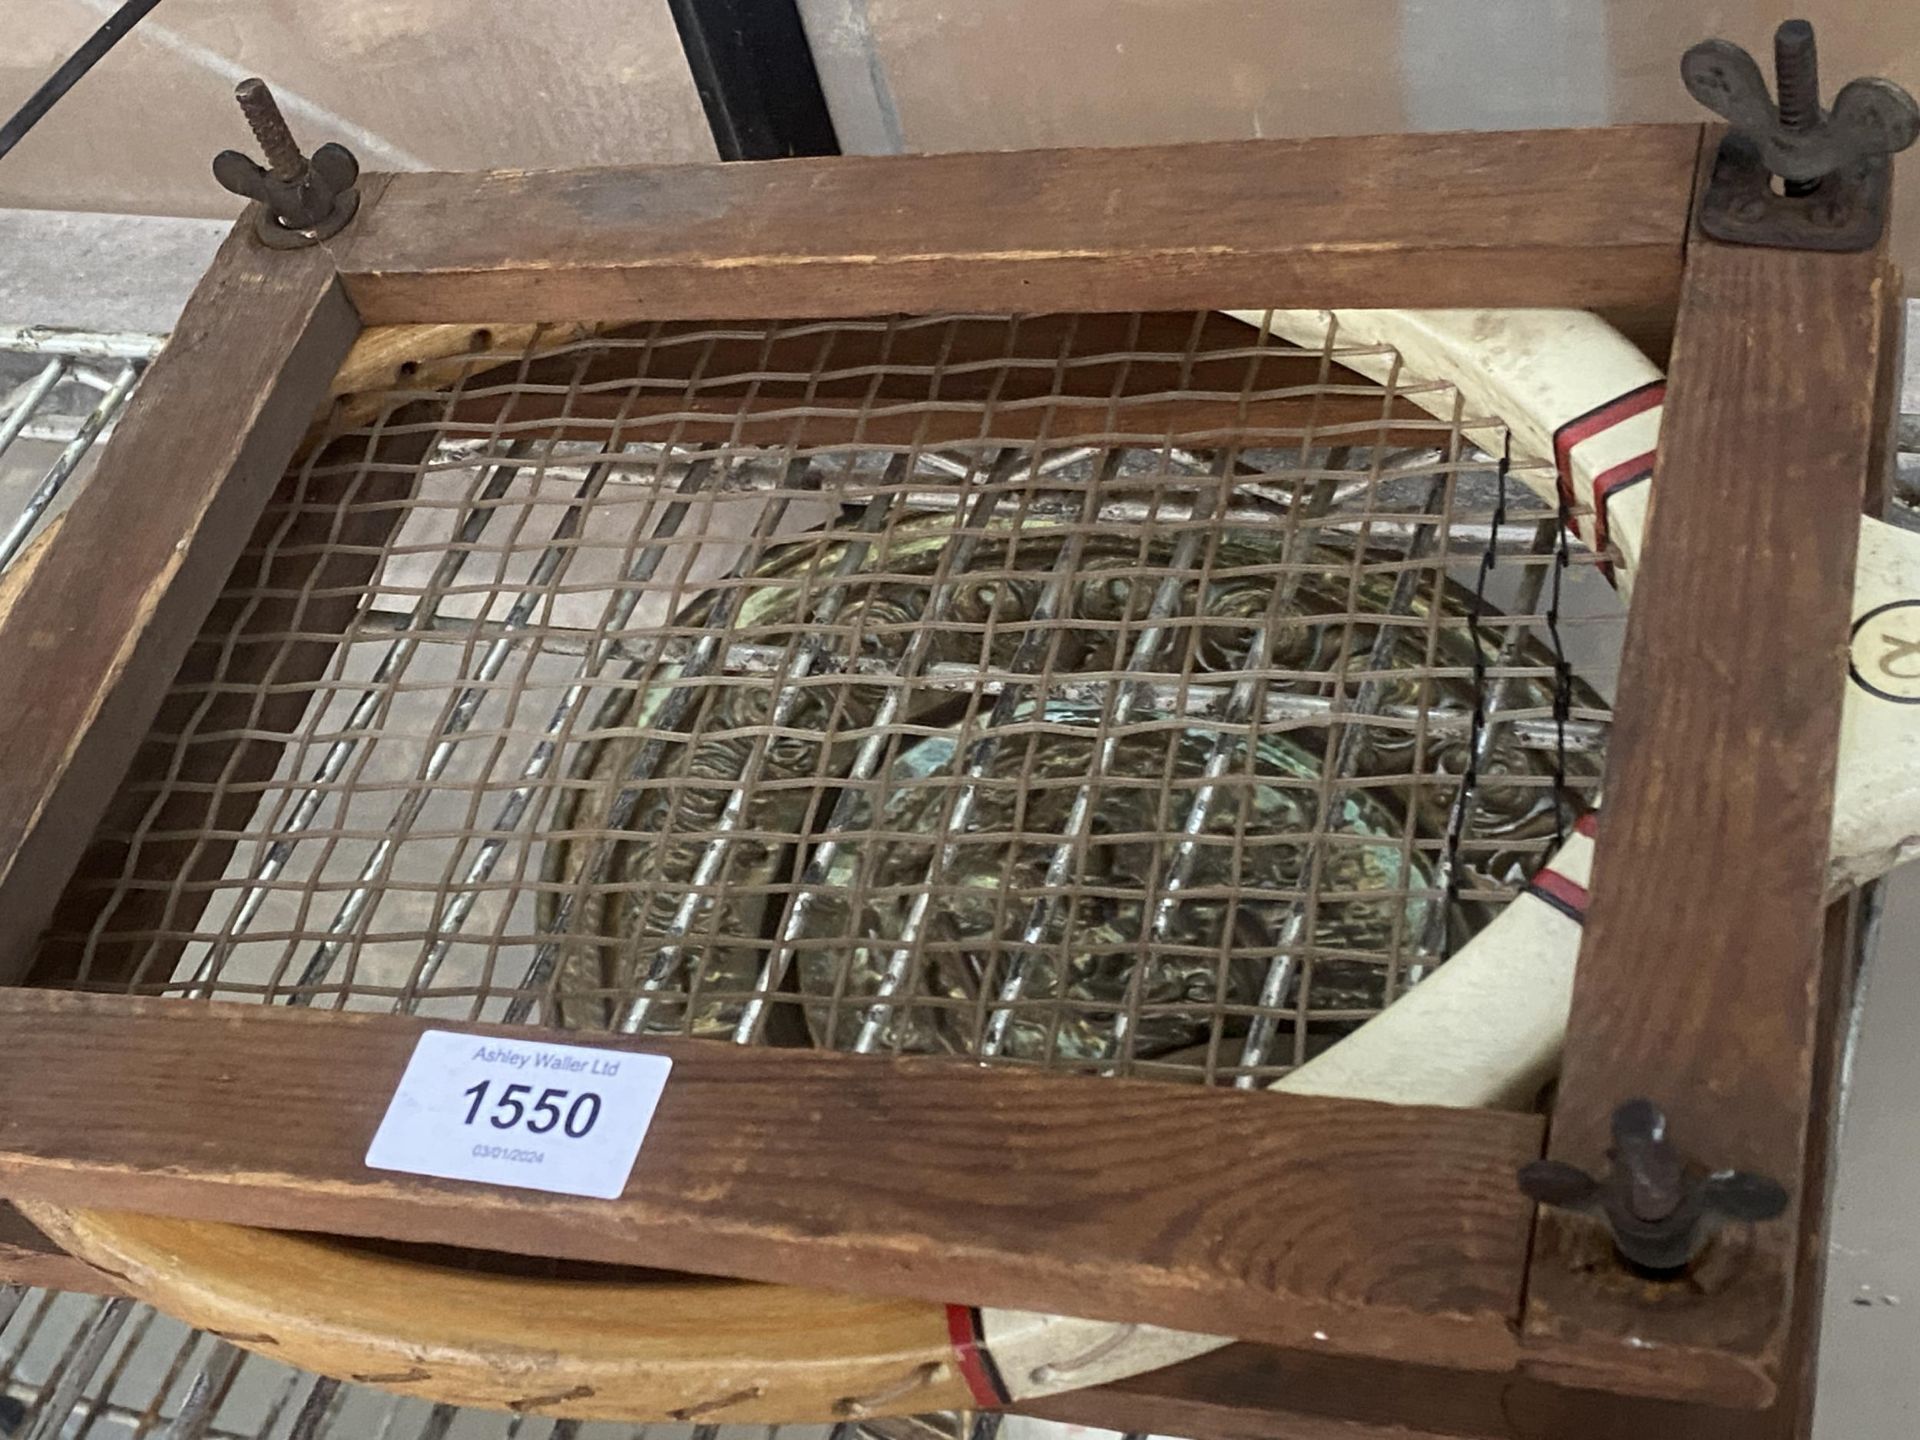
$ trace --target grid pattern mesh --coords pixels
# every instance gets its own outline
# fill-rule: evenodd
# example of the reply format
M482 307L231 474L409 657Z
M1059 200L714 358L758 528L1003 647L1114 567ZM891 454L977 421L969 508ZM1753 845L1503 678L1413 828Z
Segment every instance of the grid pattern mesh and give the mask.
M1465 439L1490 434L1452 395L1362 381L1337 334L1301 350L1214 315L670 325L494 352L489 341L337 413L325 441L286 479L208 622L43 948L41 975L104 989L908 1052L1243 1084L1279 1075L1353 1028L1446 957L1512 895L1596 786L1621 615L1591 556L1568 556L1555 515ZM1569 689L1555 647L1578 663Z

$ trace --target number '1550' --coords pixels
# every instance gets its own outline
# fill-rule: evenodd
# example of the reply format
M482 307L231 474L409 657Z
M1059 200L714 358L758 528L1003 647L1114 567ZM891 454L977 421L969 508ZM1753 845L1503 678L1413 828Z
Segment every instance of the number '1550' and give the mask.
M547 1088L529 1104L525 1098L532 1095L534 1087L523 1083L510 1083L500 1091L487 1118L492 1127L504 1130L520 1125L531 1134L547 1134L558 1128L568 1137L581 1138L591 1131L601 1112L601 1096L592 1092L574 1093L562 1088ZM472 1099L463 1123L469 1125L475 1123L485 1106L492 1081L482 1081L462 1092Z

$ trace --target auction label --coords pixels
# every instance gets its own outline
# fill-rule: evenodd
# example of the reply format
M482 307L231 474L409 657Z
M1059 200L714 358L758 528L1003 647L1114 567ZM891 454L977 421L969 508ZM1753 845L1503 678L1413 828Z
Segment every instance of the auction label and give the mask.
M665 1056L429 1030L422 1033L365 1157L370 1168L606 1199L620 1197L664 1089L672 1062Z

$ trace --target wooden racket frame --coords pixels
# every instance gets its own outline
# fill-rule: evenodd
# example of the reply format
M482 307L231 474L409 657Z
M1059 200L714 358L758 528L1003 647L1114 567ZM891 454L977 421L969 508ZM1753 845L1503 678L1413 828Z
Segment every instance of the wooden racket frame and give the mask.
M1126 1428L1209 1434L1528 1433L1512 1414L1549 1415L1560 1436L1623 1434L1652 1417L1790 1435L1804 1411L1819 1284L1834 1037L1847 974L1825 890L1832 761L1837 745L1855 514L1887 458L1899 296L1882 250L1844 256L1724 247L1691 229L1706 128L1677 126L571 172L369 177L357 222L322 248L271 253L235 229L54 540L25 556L0 592L0 675L51 678L0 687L0 981L59 988L59 974L33 970L36 942L270 493L363 333L385 326L493 327L606 320L833 317L883 313L1109 311L1240 306L1543 306L1596 310L1658 355L1673 344L1657 530L1636 598L1597 868L1549 1154L1600 1169L1606 1114L1628 1095L1653 1095L1706 1163L1759 1170L1792 1183L1797 1203L1786 1221L1754 1229L1728 1282L1682 1297L1622 1277L1588 1226L1534 1213L1511 1189L1511 1160L1548 1144L1532 1118L1267 1095L1275 1122L1360 1136L1363 1159L1321 1166L1294 1204L1324 1211L1357 1193L1416 1193L1475 1238L1452 1249L1406 1248L1405 1218L1358 1205L1312 1257L1283 1236L1257 1278L1196 1264L1151 1222L1113 1228L1108 1269L1037 1266L1013 1250L972 1254L931 1216L965 1194L926 1193L927 1235L898 1265L858 1269L820 1236L772 1233L747 1247L676 1245L655 1230L570 1240L562 1214L474 1187L467 1213L512 1226L514 1247L816 1285L832 1274L871 1292L1236 1331L1265 1341L1033 1407ZM0 1174L14 1197L177 1216L416 1236L446 1187L395 1180L375 1202L308 1175L236 1175L258 1148L247 1133L168 1165L134 1164L138 1143L110 1123L133 1099L137 1071L102 1056L71 1132L97 1137L58 1155L0 1143ZM79 1045L129 1032L145 1001L18 994L6 1010L17 1037L57 1010ZM166 1009L181 1057L253 1044L279 1017ZM818 1083L831 1095L911 1094L926 1072L845 1056ZM40 1280L60 1264L13 1231L0 1235L0 1266ZM1415 1412L1427 1384L1464 1397L1445 1431ZM850 1177L831 1198L855 1236L875 1217ZM1702 803L1731 774L1753 793L1729 812ZM1788 575L1775 562L1784 534L1815 561ZM1019 1077L995 1070L977 1079L1017 1104ZM391 1042L410 1021L368 1022Z

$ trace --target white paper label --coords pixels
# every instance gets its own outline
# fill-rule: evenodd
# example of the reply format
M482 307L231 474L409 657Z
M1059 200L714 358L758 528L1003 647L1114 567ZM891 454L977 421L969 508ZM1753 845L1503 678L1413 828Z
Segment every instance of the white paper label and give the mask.
M370 1168L608 1199L621 1195L665 1086L672 1062L665 1056L429 1030L422 1033L365 1157Z

